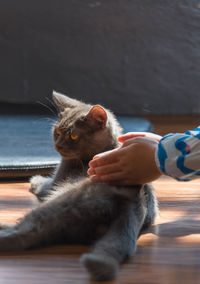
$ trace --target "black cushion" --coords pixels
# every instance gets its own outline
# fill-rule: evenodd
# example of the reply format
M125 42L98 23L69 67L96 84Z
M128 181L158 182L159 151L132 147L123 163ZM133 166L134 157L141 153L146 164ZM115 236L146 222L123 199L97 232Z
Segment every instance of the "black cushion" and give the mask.
M21 115L16 114L12 115L8 114L8 115L0 115L0 128L1 132L0 141L0 178L9 178L28 177L37 174L48 174L53 171L53 170L60 160L60 156L54 149L51 133L52 124L55 119L53 116L37 115L34 114L30 115L25 114ZM152 126L149 121L141 118L131 117L118 117L119 120L125 132L136 131L152 131Z

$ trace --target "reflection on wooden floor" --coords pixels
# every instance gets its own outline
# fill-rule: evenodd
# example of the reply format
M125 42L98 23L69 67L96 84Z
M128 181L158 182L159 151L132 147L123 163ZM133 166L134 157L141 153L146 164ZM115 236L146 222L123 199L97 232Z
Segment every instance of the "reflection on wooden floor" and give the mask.
M177 182L169 178L163 177L153 183L159 200L160 208L160 213L153 227L142 234L138 241L138 249L136 255L131 259L120 267L120 271L117 279L109 283L121 283L125 284L140 283L162 284L185 283L200 283L200 216L199 212L200 208L200 180L185 183L181 182ZM4 254L0 256L0 283L10 284L11 283L29 283L47 283L51 284L56 283L78 284L90 283L86 272L79 262L80 254L90 249L82 246L70 246L66 245L43 248L18 254L14 253ZM0 183L0 221L12 223L21 217L35 206L35 199L28 191L29 183Z

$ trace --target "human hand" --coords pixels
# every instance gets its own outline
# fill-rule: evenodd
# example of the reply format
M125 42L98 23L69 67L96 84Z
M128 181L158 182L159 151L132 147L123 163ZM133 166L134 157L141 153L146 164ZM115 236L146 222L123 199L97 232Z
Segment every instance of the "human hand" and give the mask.
M161 140L162 136L160 136L160 135L149 132L129 132L123 135L118 137L118 141L122 143L129 139L139 137L144 137L149 138L154 140L159 141Z
M162 137L151 133L139 132L141 133L128 133L124 135L119 137L119 141L122 142L124 141L123 145L117 149L96 155L93 159L89 164L90 167L87 173L93 177L91 177L93 181L100 181L111 184L124 185L128 185L143 184L154 180L160 176L161 174L160 170L157 168L155 160L155 152L157 148L158 140Z

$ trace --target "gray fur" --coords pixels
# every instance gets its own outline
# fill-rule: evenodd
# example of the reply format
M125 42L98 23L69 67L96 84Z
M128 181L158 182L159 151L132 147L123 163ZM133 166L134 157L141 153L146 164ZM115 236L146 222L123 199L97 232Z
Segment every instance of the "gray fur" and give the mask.
M31 192L35 194L40 201L40 205L24 217L19 223L12 226L4 224L0 225L0 251L19 251L43 245L62 243L93 244L93 249L81 257L81 261L89 272L92 279L99 281L113 279L117 274L119 264L124 261L135 253L137 239L142 229L152 224L156 215L157 203L152 189L149 185L130 187L108 185L101 183L92 183L87 176L88 163L94 155L100 152L112 149L118 146L117 137L121 134L121 129L113 114L109 111L98 106L94 108L88 105L55 93L54 100L60 111L60 117L54 126L54 131L58 129L63 131L58 135L54 134L55 147L61 154L62 160L55 172L51 177L34 176L31 180ZM71 133L75 133L79 138L75 141L68 137Z

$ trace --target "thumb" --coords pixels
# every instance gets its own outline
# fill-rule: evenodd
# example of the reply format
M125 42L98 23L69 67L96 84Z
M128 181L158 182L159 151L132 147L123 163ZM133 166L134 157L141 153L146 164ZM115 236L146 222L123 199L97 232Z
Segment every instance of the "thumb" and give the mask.
M162 138L162 136L149 132L131 132L126 134L125 134L119 137L118 136L118 141L122 143L129 139L139 137L144 137L158 141Z
M147 136L145 134L147 133L143 132L130 132L128 133L127 133L123 135L118 137L118 141L122 143L129 139L137 137L143 137Z

